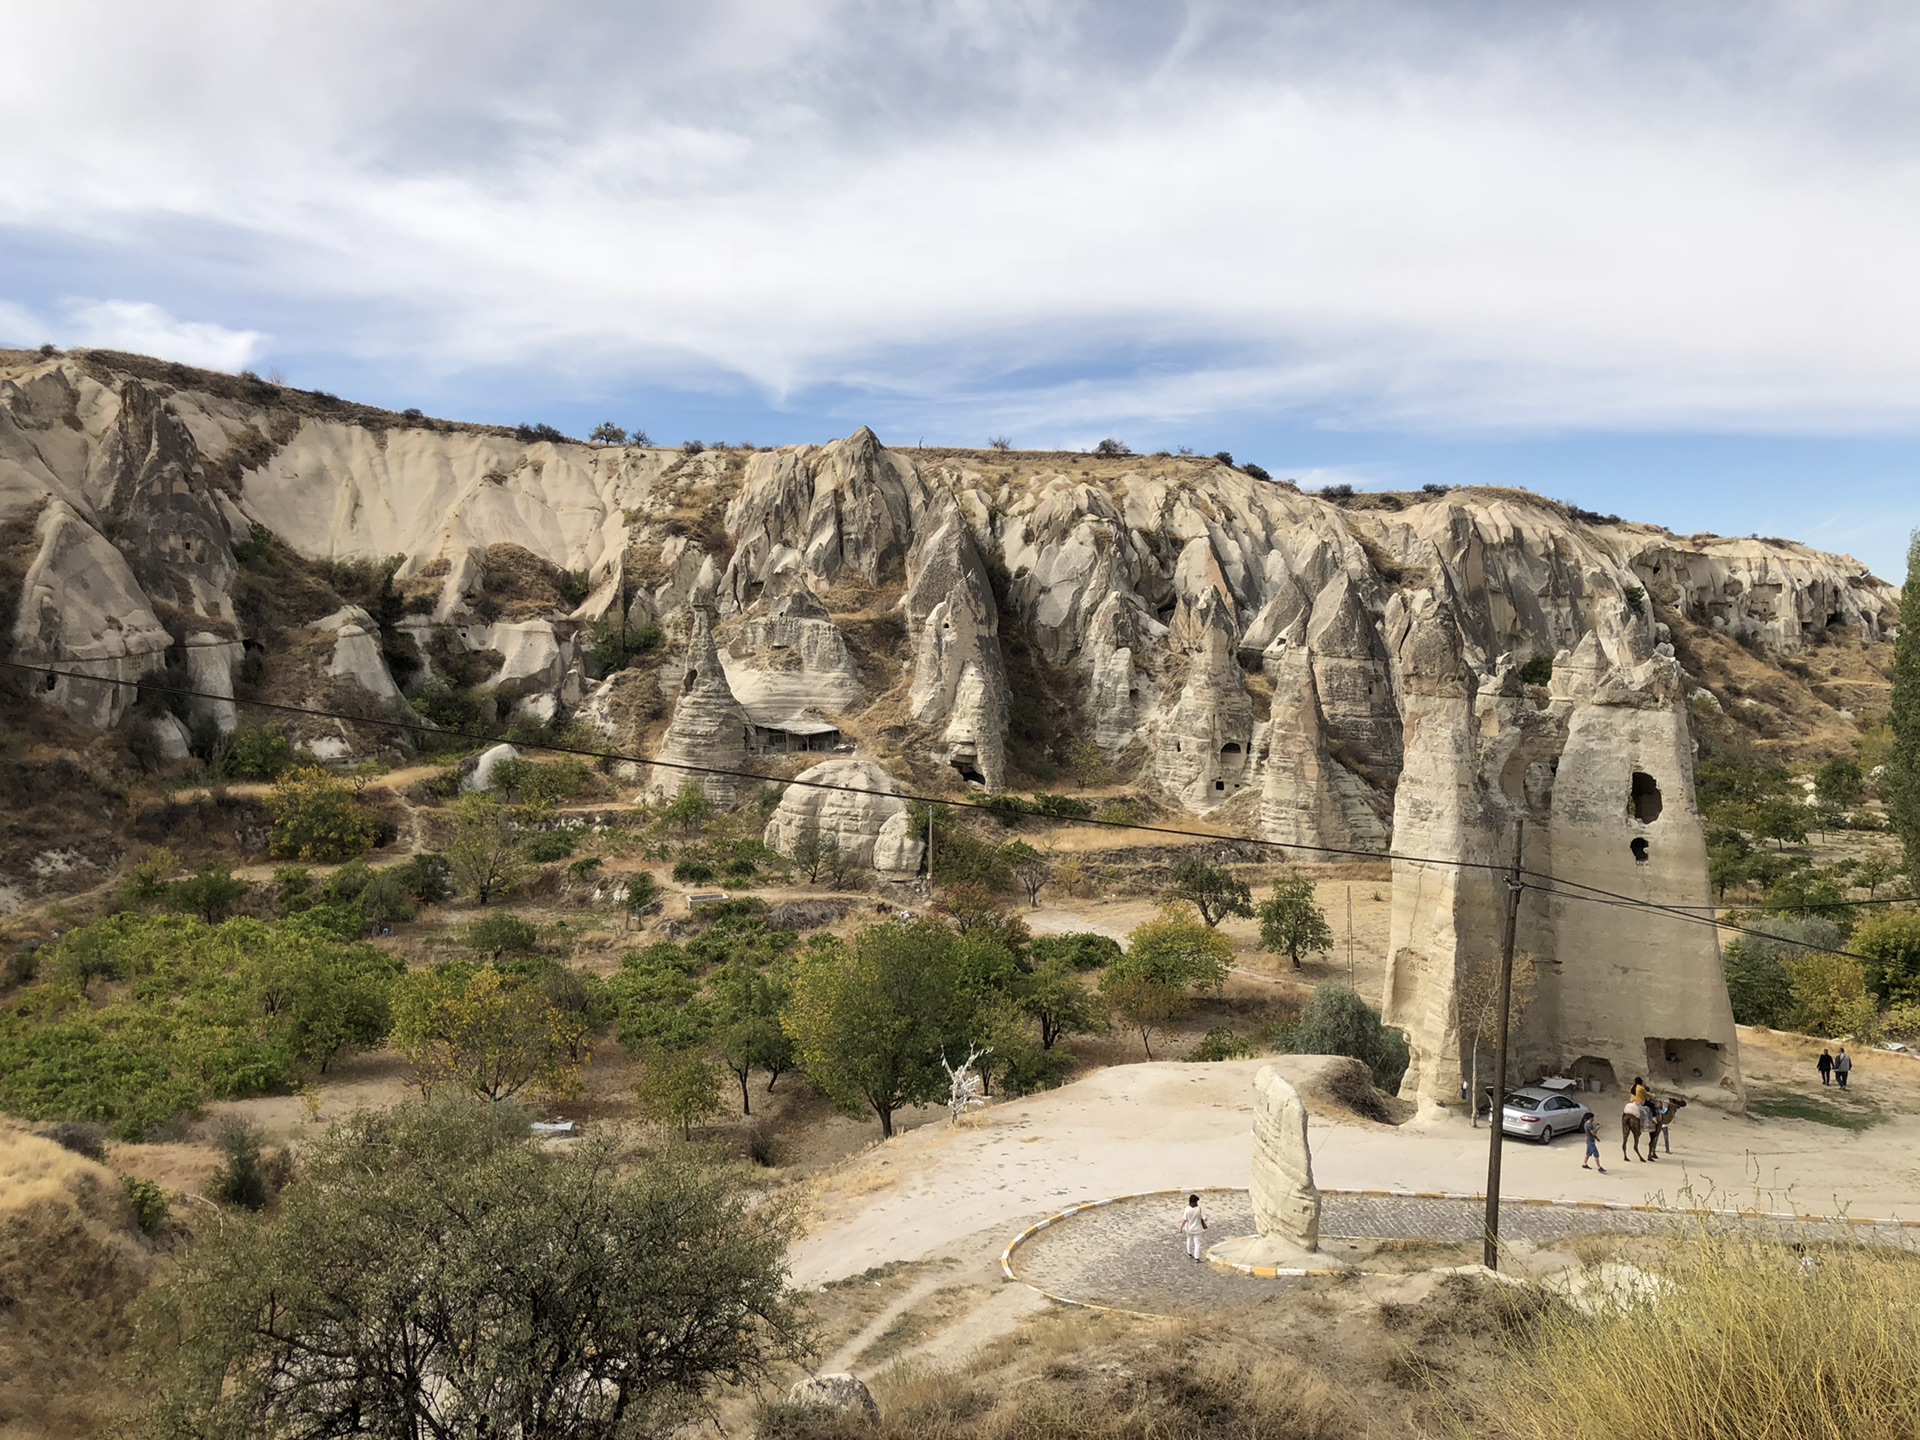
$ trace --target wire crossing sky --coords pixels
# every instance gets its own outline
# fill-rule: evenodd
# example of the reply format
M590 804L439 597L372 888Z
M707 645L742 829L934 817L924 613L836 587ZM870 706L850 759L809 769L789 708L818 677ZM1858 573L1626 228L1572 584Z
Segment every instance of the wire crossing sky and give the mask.
M0 343L114 346L222 368L280 369L293 384L453 418L643 428L657 441L820 442L870 423L889 442L1081 448L1111 434L1137 449L1224 450L1306 484L1508 483L1680 530L1783 535L1858 554L1895 581L1920 501L1920 9L1900 3L1700 0L1103 4L1018 0L714 0L707 4L420 0L300 7L231 0L79 0L14 9L1 50Z

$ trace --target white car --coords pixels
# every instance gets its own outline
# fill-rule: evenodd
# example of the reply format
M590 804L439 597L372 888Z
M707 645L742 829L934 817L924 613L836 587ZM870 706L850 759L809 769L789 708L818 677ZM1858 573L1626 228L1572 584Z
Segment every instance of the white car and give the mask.
M1504 1133L1549 1144L1556 1135L1581 1129L1592 1112L1584 1105L1555 1090L1530 1085L1508 1093L1503 1106L1502 1127Z

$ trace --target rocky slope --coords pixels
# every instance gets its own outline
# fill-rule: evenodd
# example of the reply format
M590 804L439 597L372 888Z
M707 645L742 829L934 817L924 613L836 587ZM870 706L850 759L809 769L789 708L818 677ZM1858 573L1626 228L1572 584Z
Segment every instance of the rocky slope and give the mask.
M484 721L581 719L623 748L792 773L785 750L835 730L915 784L1047 785L1077 746L1096 746L1111 773L1197 814L1222 806L1272 839L1384 848L1407 753L1419 616L1443 615L1461 673L1489 677L1540 656L1569 661L1588 636L1641 657L1672 641L1685 667L1709 652L1783 677L1806 714L1867 713L1895 592L1853 561L1783 541L1670 535L1506 489L1329 500L1193 457L889 450L868 430L824 447L696 452L569 443L355 407L326 396L104 352L0 355L0 608L14 658L122 681L164 670L217 698L174 707L138 703L133 688L69 678L32 679L35 697L84 726L126 734L155 765L185 757L237 723L236 699L268 697L370 717L407 712ZM300 740L326 758L394 742L392 733L330 719L296 725ZM1805 656L1835 646L1859 659L1856 699L1814 685ZM642 658L607 678L600 669L619 650Z

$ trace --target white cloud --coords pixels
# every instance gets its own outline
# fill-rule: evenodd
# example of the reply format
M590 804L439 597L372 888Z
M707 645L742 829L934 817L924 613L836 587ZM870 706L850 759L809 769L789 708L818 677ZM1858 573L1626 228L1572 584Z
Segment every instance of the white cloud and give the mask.
M64 328L69 345L118 350L154 355L205 368L232 372L248 366L261 352L265 337L257 331L235 331L217 324L177 320L156 304L118 300L73 302L66 307L69 323Z
M274 11L209 3L46 7L19 18L0 66L0 125L42 140L0 152L0 231L54 248L79 242L116 272L189 280L231 326L265 325L304 353L348 353L418 373L530 364L699 382L745 376L774 398L850 385L891 406L989 398L1061 433L1246 410L1302 411L1341 425L1537 431L1559 427L1907 431L1920 421L1920 190L1919 19L1891 5L1534 4L1098 6L981 0L966 5L738 0L705 7L451 4ZM254 329L180 325L153 308L99 301L86 318L118 344L234 367L259 352Z

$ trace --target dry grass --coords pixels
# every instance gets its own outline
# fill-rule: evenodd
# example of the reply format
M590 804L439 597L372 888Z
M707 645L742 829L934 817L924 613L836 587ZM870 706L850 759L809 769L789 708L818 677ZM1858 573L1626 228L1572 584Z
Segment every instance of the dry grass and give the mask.
M126 1311L152 1274L153 1257L136 1233L117 1178L110 1171L23 1130L0 1128L0 1435L4 1440L95 1435L126 1413L132 1393L112 1380L132 1336Z
M1920 1431L1920 1257L1882 1247L1854 1246L1802 1250L1762 1236L1700 1230L1658 1268L1665 1287L1658 1299L1593 1319L1561 1307L1544 1316L1459 1433L1515 1440L1802 1440L1808 1437L1845 1437L1849 1440L1909 1440Z

